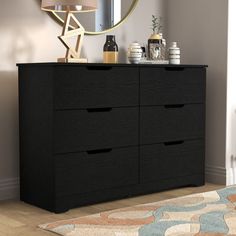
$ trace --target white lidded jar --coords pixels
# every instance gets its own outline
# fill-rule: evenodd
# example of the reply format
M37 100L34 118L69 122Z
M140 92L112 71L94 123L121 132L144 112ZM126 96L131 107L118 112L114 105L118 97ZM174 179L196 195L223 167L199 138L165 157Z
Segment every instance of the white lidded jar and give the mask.
M132 43L131 43L128 49L128 53L127 54L129 62L133 64L138 64L140 62L142 55L142 50L140 45L138 44L140 43L134 42Z
M178 42L172 42L170 47L169 48L169 63L172 64L180 64L180 48L178 48L177 43Z

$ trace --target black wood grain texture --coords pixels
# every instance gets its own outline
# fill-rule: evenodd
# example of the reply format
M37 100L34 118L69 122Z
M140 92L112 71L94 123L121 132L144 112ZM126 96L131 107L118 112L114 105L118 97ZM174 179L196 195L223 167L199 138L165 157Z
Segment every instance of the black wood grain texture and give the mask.
M57 196L63 195L74 194L97 191L101 191L105 189L130 185L138 184L139 176L139 147L133 147L131 148L127 148L113 149L108 152L91 153L87 152L77 153L73 154L57 155L55 157L55 166L56 170L55 177L55 185Z
M122 67L118 68L108 67L97 67L93 66L89 67L84 66L80 67L68 67L62 66L56 68L54 81L55 91L55 109L72 109L89 108L116 107L139 106L139 72L138 68L126 68Z
M205 136L205 104L194 104L192 105L188 105L177 107L172 108L172 107L159 106L147 107L141 107L140 114L140 144L152 144L156 143L165 142L178 141L191 139L202 138Z
M175 68L141 68L140 73L140 83L141 88L140 92L141 106L150 105L156 105L179 104L204 103L205 99L205 87L206 68L185 68L177 67Z
M37 66L31 66L33 67L21 68L19 70L19 113L20 135L20 199L27 202L49 210L53 210L54 197L54 193L53 189L54 185L53 180L54 173L53 172L52 144L53 103L52 86L52 68L47 66L43 67L39 70Z
M108 148L131 146L138 145L139 141L138 139L139 121L138 119L139 115L139 109L134 107L135 108L114 108L111 110L103 112L90 112L86 110L55 111L55 124L54 128L55 136L55 140L54 153L63 153Z
M142 168L140 174L142 183L149 182L153 182L160 181L164 179L168 179L195 174L203 174L204 172L205 151L204 145L205 147L204 140L195 140L191 141L187 141L176 143L169 143L167 146L167 143L158 144L141 146L140 150L141 164Z
M135 185L119 187L111 188L92 192L69 195L60 196L55 199L55 213L59 213L67 211L72 208L93 204L106 201L110 201L118 199L147 194L180 187L189 186L199 186L204 185L205 181L203 173L196 175L187 175L189 176L171 178L153 182L142 183Z

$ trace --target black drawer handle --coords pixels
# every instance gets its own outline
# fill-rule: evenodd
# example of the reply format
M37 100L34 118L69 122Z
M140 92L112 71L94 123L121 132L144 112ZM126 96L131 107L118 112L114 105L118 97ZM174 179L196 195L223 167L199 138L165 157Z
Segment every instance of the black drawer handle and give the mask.
M184 143L184 141L173 141L171 142L165 142L164 145L167 146L180 145Z
M106 70L104 71L111 70L112 70L112 66L87 66L87 68L86 66L87 70L96 70L97 72L97 70L101 71L102 69L102 71Z
M167 109L181 108L182 108L186 105L182 104L172 104L168 105L163 106Z
M112 111L112 108L91 108L87 109L87 112L91 113L100 112L108 112Z
M89 155L93 155L103 153L108 153L112 151L111 147L110 149L105 149L95 150L87 151L88 156Z
M183 67L165 67L165 70L168 71L183 71L186 69Z

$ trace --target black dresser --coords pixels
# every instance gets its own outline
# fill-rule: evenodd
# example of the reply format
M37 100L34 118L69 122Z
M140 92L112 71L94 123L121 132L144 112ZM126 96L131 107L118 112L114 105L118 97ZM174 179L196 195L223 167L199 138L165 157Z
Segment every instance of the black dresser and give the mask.
M140 65L118 64L80 64L37 63L33 64L19 64L20 147L20 194L21 200L48 210L59 213L78 206L116 199L140 194L144 194L171 188L190 185L197 186L204 184L205 128L205 108L206 66L200 65Z

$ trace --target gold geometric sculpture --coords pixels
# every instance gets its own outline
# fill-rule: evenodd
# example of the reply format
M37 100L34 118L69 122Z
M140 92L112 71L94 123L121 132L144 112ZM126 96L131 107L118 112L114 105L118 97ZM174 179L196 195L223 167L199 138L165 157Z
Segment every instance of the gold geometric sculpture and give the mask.
M67 13L65 23L63 28L62 35L58 37L67 49L66 56L65 58L60 58L59 57L58 62L77 62L86 63L88 59L84 59L80 58L81 51L82 45L83 40L84 36L85 29L83 27L72 13L68 12ZM71 38L76 36L77 38L76 44L75 48L72 48L69 41L70 37ZM72 30L70 30L70 26L71 22L72 18L74 22L74 24L73 24L76 28Z
M97 0L42 0L41 9L45 11L58 12L66 12L66 17L62 31L62 35L58 37L63 44L67 49L65 58L59 58L57 62L71 62L86 63L87 59L80 57L85 30L84 28L73 14L75 12L84 12L95 11L97 8ZM76 45L72 47L71 39L76 37ZM70 29L70 25L74 25L74 29Z

